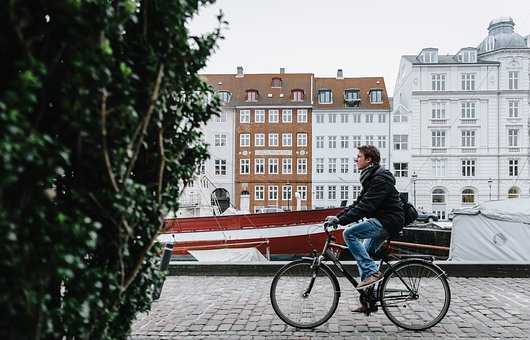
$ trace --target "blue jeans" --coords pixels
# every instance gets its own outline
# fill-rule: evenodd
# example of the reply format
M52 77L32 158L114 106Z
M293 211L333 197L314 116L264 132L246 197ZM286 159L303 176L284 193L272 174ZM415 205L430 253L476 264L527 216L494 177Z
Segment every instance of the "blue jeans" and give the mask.
M362 281L364 280L379 270L378 265L375 261L372 260L369 254L373 254L377 247L385 240L389 237L389 233L384 228L377 218L372 218L359 223L352 224L345 229L343 233L344 239L351 253L357 262L360 275ZM360 240L364 239L364 245Z

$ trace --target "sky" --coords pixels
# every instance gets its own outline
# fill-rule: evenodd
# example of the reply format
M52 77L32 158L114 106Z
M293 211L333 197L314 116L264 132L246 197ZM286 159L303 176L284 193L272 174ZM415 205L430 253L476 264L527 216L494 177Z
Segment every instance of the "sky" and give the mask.
M321 77L335 77L338 68L343 69L345 77L384 76L389 96L392 96L401 56L409 54L416 55L425 47L437 47L440 54L455 54L462 47L476 47L487 35L487 28L490 20L503 16L512 17L515 23L515 31L523 36L530 35L530 0L479 0L407 1L377 0L363 1L327 0L323 1L307 0L218 0L215 4L201 9L200 14L191 20L189 27L192 34L200 34L210 31L217 26L216 15L222 10L229 25L223 32L225 37L201 73L235 73L237 65L243 66L245 73L277 73L282 66L289 72L312 73Z

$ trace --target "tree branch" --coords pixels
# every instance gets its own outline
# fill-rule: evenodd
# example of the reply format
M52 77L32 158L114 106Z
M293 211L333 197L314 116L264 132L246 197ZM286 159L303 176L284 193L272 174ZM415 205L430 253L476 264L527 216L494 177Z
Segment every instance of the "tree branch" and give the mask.
M107 172L113 188L115 192L119 192L119 188L116 180L114 172L113 172L109 154L107 140L107 129L106 125L107 109L107 104L108 92L104 87L102 90L101 111L100 113L101 117L101 130L103 153L104 159Z
M164 144L163 129L162 126L159 130L158 138L159 140L160 160L160 164L158 178L158 198L157 200L159 205L161 204L162 196L162 192L163 178L165 167L165 161L166 163Z

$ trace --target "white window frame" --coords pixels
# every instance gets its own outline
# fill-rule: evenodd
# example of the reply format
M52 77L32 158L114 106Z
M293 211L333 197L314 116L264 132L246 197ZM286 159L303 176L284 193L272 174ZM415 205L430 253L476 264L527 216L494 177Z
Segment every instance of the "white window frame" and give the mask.
M265 159L263 158L255 158L254 163L255 167L255 174L265 174Z
M269 133L268 136L268 145L271 147L275 147L279 146L279 134L277 133Z
M432 75L431 73L432 85L432 91L445 91L446 89L446 74L444 73L433 73Z
M282 158L282 174L292 174L292 158Z
M340 136L340 147L343 149L348 149L349 147L349 136Z
M307 123L308 121L308 110L306 109L298 109L297 112L297 122L300 123Z
M255 147L264 147L265 145L265 134L263 133L256 133L255 136Z
M250 139L250 134L248 133L241 133L240 136L240 147L249 147L251 146Z
M265 123L265 110L261 109L256 109L254 113L254 118L255 116L254 122L257 123Z
M319 114L314 115L316 116L316 123L320 123L318 124L324 123L324 114L319 113Z
M508 89L512 90L516 90L519 89L519 85L518 87L519 81L519 72L517 71L509 71L508 74Z
M431 103L432 110L431 111L431 119L436 120L445 120L446 118L446 103L444 102L437 101Z
M250 116L250 110L240 110L239 119L240 117L239 121L241 124L248 123L252 122L251 121Z
M292 145L292 134L290 133L282 133L282 146L285 147L291 147Z
M270 185L272 186L268 186L268 200L277 201L278 199L278 186L274 185Z
M300 147L307 147L307 133L297 133L297 146Z
M408 135L404 135L401 134L397 135L393 135L393 150L399 151L404 150L408 150Z
M395 162L393 163L394 173L394 177L398 178L399 177L403 178L404 177L408 177L408 173L409 171L407 162Z
M250 173L250 159L240 159L240 175L249 175Z
M519 100L513 99L509 100L508 101L508 117L511 118L519 118Z
M325 136L316 136L315 140L316 140L315 144L315 148L319 149L323 149L324 147L325 140L324 139Z
M508 162L508 176L511 177L518 177L519 175L519 159L509 159Z
M279 110L277 109L271 109L269 110L268 111L269 119L269 123L279 123Z
M464 177L476 177L477 171L476 160L474 159L461 159L461 176Z
M328 158L328 173L333 174L337 173L337 158Z
M265 187L262 185L255 185L254 188L255 195L254 199L257 201L263 201L265 198Z
M349 172L349 158L340 158L340 173L343 174L348 174Z
M296 189L299 194L300 200L305 201L307 201L307 186L299 185L301 186L297 186L297 189Z
M324 198L324 186L322 185L316 185L315 188L315 200L323 200Z
M348 200L349 198L349 186L347 185L341 185L340 188L340 200Z
M476 147L476 130L461 130L461 146L467 148L472 148Z
M290 185L286 185L282 186L282 200L287 201L293 200L292 199L292 186Z
M446 175L447 161L447 159L431 159L432 163L433 175L435 177L445 177Z
M331 90L329 89L319 89L317 93L318 99L319 104L332 104L333 102L333 94ZM322 100L323 98L324 100L324 101Z
M297 161L297 174L299 174L303 175L307 174L307 158L298 158Z
M217 148L218 147L226 146L227 140L227 135L225 134L215 134L214 139L214 144Z
M446 134L447 136L446 130L432 130L431 133L431 142L433 143L430 145L434 148L445 148L446 146Z
M328 200L336 200L337 198L336 194L337 190L337 186L335 185L328 185Z
M328 148L333 149L335 149L337 146L337 136L328 136Z
M375 104L383 103L383 90L381 89L373 89L371 90L370 91L370 103Z
M292 110L290 109L283 109L282 112L282 123L292 123Z
M476 102L472 101L464 101L462 102L461 103L461 119L477 119L477 106Z
M467 73L467 72L461 74L461 90L466 91L475 91L476 75L475 73Z
M324 173L324 158L316 158L315 161L315 171L317 174L321 174Z
M215 175L221 176L225 176L227 173L227 161L224 159L215 159L214 161L214 165Z
M268 161L268 173L271 174L279 174L278 164L279 162L277 158L269 158Z
M508 131L508 146L511 147L519 147L519 132L520 130L516 128L509 128Z

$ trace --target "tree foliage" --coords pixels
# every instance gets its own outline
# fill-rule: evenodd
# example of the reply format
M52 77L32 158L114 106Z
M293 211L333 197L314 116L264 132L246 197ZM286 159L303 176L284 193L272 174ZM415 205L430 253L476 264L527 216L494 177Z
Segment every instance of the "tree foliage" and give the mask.
M0 3L0 40L2 77L0 83L0 271L1 306L0 337L6 339L120 339L126 338L136 314L150 309L152 288L162 279L154 264L157 253L156 238L163 225L162 217L166 211L178 209L179 182L191 178L198 163L207 157L207 149L200 141L200 126L219 111L219 102L197 74L222 37L221 28L225 23L219 14L219 28L200 37L192 36L188 29L189 21L200 9L215 0L49 0L35 1L7 0Z

